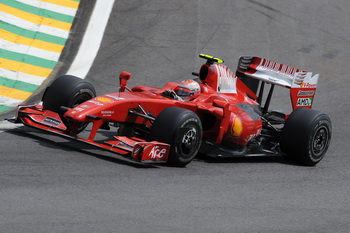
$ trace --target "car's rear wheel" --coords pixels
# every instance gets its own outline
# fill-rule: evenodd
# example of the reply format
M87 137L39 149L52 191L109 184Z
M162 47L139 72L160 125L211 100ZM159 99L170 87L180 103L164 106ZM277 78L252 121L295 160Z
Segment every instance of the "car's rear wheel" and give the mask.
M325 114L312 109L300 108L295 110L294 110L287 120L283 129L281 140L281 150L292 160L297 162L302 165L309 166L313 166L322 160L330 144L332 128L330 118Z
M92 84L84 80L74 76L70 75L63 75L55 80L47 89L44 94L42 99L43 105L44 110L50 110L58 113L66 126L68 132L71 128L71 122L64 118L64 111L61 110L61 106L71 108L76 106L86 101L95 97L96 93L95 89ZM83 123L79 125L77 133L81 132L87 125L87 123Z
M163 110L156 118L151 130L150 139L170 144L171 146L170 152L168 160L168 164L172 166L184 166L191 162L197 154L201 144L202 138L202 131L201 122L198 116L192 111L177 107L170 107Z

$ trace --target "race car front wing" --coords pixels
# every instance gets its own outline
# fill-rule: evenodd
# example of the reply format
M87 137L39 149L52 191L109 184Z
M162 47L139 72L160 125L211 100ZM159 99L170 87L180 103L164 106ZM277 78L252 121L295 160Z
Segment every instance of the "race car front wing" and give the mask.
M94 141L95 132L91 132L91 133L87 140L76 135L71 135L67 133L67 128L58 113L43 109L41 105L18 105L17 115L15 119L9 119L10 122L17 123L22 123L27 126L68 138L92 145L136 161L144 163L163 163L167 162L171 145L156 141L146 141L142 139L134 137L116 136L113 138L116 140L108 141L101 143Z

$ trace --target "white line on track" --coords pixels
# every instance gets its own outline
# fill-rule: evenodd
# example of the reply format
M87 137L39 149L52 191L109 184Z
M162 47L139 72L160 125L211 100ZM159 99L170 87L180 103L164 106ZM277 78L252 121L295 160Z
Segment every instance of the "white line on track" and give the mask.
M91 15L87 29L85 33L77 55L74 60L67 74L75 75L81 78L85 78L87 74L90 69L99 49L108 20L114 4L114 0L98 0ZM22 124L13 124L7 121L0 121L0 133L4 132L4 131L20 127Z
M114 0L97 0L89 23L82 42L77 55L71 65L67 73L84 79L90 69L99 49L109 17L112 10L114 4Z

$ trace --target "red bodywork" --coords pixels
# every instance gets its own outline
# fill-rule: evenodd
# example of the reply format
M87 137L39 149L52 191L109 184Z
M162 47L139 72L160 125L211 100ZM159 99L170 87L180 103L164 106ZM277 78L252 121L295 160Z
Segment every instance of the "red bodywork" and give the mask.
M138 109L139 104L149 114L156 116L163 110L168 107L175 106L190 110L196 113L202 121L203 125L215 124L209 129L204 131L204 137L209 138L213 138L218 145L223 141L244 145L252 138L260 133L262 126L261 120L253 121L247 112L236 106L237 103L246 103L252 105L258 105L258 103L247 96L247 92L252 96L256 96L232 73L222 78L235 80L237 83L236 93L220 93L217 89L221 86L217 84L220 70L228 68L220 64L215 64L210 67L207 78L200 84L202 93L199 97L192 101L182 101L170 99L161 95L164 91L169 89L173 90L178 84L173 82L167 83L163 88L159 88L146 86L137 86L131 89L131 92L123 92L111 93L100 96L90 100L66 112L64 116L77 122L84 122L89 121L95 124L88 140L93 140L96 132L105 122L123 122L151 126L151 122L144 118L129 114L129 109ZM92 115L102 119L100 120L93 120L88 118L87 115ZM206 122L207 116L213 116L214 122Z
M217 145L224 143L233 144L244 146L252 139L259 135L262 130L262 119L253 110L260 107L256 94L245 85L232 71L222 64L207 63L201 66L199 76L200 80L201 94L193 101L184 101L171 99L161 95L166 90L174 90L179 83L169 82L162 88L146 86L139 86L129 89L126 85L131 75L127 72L122 72L120 76L120 92L111 93L96 97L68 110L63 116L68 120L74 122L71 130L67 133L67 128L58 113L43 109L42 105L19 106L17 120L26 125L61 135L100 147L122 155L128 155L138 161L165 162L168 156L170 145L159 142L149 142L144 139L118 136L114 140L101 143L95 142L96 134L101 127L110 122L121 122L152 127L152 122L149 118L155 118L164 109L174 106L190 110L196 113L201 120L203 128L203 138L210 139ZM87 140L77 136L78 125L84 122L89 122L93 125ZM254 74L260 60L251 64L251 68L245 73ZM148 118L139 115L136 113L147 114Z

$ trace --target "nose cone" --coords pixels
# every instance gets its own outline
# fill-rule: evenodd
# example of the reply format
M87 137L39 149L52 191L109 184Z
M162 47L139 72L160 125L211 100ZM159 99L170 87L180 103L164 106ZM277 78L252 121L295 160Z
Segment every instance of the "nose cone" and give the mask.
M116 101L116 100L106 95L104 96L100 96L87 101L68 110L64 115L67 118L77 121L81 122L89 120L85 116L90 115L99 116L103 110L107 108Z

